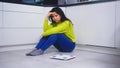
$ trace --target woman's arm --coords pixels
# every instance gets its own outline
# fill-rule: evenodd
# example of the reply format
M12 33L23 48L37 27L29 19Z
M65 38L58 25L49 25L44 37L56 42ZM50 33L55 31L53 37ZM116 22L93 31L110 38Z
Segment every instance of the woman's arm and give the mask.
M39 38L39 39L43 38L43 34L41 34Z
M48 24L49 20L49 18L53 13L54 15L54 12L50 12L46 15L43 26L43 30L44 32L48 30L48 29L52 27L53 26Z
M43 36L47 36L53 34L61 33L65 33L67 30L68 28L69 30L69 21L66 21L62 23L56 27L54 27L48 30L43 33Z

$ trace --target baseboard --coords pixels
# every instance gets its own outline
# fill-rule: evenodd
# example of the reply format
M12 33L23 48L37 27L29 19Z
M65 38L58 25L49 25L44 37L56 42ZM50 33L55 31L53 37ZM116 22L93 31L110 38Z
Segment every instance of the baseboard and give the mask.
M14 45L4 46L0 46L0 52L9 51L18 50L27 49L31 49L35 47L35 44L22 44L20 45Z

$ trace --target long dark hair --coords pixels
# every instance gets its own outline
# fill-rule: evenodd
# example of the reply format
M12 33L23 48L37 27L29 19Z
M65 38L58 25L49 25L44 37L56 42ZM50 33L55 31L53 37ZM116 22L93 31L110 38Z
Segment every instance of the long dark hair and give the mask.
M55 12L60 15L61 19L61 22L65 22L63 21L68 20L71 22L72 21L68 19L65 15L61 8L57 7L55 7L49 12ZM50 18L49 18L52 23L56 23L55 22L52 18L51 16Z

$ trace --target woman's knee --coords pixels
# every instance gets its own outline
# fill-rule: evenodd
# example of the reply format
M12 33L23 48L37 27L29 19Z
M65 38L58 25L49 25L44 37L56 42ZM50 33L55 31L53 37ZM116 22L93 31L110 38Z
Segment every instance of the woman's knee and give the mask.
M57 37L63 38L61 37L67 37L63 34L57 34L56 33Z
M48 37L55 37L56 39L57 35L55 34L53 34Z
M65 35L63 34L54 34L50 35L50 37L65 37Z

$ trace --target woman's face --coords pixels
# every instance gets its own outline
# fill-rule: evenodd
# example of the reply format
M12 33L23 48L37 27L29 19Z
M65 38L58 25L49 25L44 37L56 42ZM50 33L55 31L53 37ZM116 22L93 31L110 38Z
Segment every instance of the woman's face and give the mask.
M53 15L52 13L52 19L57 23L61 22L61 16L57 13L55 11Z

